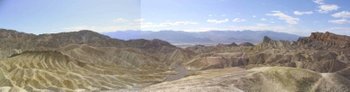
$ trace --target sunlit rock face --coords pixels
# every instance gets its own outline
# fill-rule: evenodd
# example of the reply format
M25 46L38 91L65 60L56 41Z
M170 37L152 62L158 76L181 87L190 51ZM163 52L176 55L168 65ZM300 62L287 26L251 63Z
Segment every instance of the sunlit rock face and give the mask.
M339 92L343 92L350 91L349 86L349 80L335 73L319 73L308 70L302 69L282 67L262 67L258 68L254 68L249 70L245 70L240 68L232 68L218 69L202 71L196 73L191 76L175 81L165 82L147 87L142 91L146 92L208 92L214 92L212 91L221 92L283 92Z
M122 89L141 88L148 85L165 81L170 74L173 74L172 69L176 68L175 65L178 65L185 61L191 57L191 52L183 50L161 40L139 40L125 41L116 39L112 39L106 36L90 31L85 30L76 32L37 35L22 33L14 31L2 29L0 33L5 35L0 35L4 39L0 39L0 41L6 44L1 44L0 53L1 54L0 65L1 72L0 83L1 90L14 92L18 92L15 90L30 91L100 91L116 89Z
M309 37L304 37L299 40L294 42L273 40L268 37L263 37L263 42L258 44L254 46L244 46L246 47L238 46L230 46L226 45L214 46L199 46L189 47L185 49L198 53L193 59L186 63L190 69L207 69L204 67L219 68L223 68L227 66L231 67L236 66L250 68L261 66L283 66L303 68L308 69L319 72L335 72L343 69L347 67L349 63L350 54L350 50L348 47L344 48L339 48L348 43L350 37L338 35L330 33L314 33ZM321 47L316 47L316 45Z
M135 66L127 66L123 67L117 64L123 64L123 62L119 62L115 61L115 63L106 62L106 64L97 63L93 62L89 62L70 57L59 52L51 51L31 51L29 52L24 52L20 54L14 55L9 58L2 60L0 64L1 72L0 87L1 86L18 87L25 90L30 91L40 91L44 90L63 91L86 90L86 91L101 90L119 89L124 88L129 88L146 85L150 83L155 83L164 80L166 69L163 69L159 66L158 69L152 68L154 64L140 64L138 65L134 63L144 63L142 62L130 62L130 64ZM158 62L149 57L147 62L151 62L155 63ZM128 52L131 54L134 52ZM108 66L107 63L111 63ZM160 63L155 65L161 65Z
M348 45L346 46L350 40L349 39L350 37L346 36L338 35L327 32L325 33L314 33L309 37L300 38L297 42L279 41L269 40L266 37L263 42L258 45L251 50L250 58L256 58L252 60L249 59L250 62L261 64L265 64L283 66L297 67L304 68L320 72L335 72L340 70L346 68L349 63L350 54Z
M350 37L348 36L343 35L339 35L328 32L324 33L320 33L316 32L311 34L310 37L301 38L298 40L298 44L303 45L306 47L317 49L341 49L350 48Z

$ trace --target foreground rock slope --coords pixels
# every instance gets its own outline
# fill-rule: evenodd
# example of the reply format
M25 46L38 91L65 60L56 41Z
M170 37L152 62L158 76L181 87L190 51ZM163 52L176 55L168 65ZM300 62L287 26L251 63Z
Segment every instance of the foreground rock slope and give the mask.
M248 70L240 69L242 68L231 68L208 70L198 72L191 76L175 81L165 82L147 87L142 92L346 92L350 91L349 79L346 78L335 73L318 73L313 71L302 69L291 68L285 67L263 67L255 68Z

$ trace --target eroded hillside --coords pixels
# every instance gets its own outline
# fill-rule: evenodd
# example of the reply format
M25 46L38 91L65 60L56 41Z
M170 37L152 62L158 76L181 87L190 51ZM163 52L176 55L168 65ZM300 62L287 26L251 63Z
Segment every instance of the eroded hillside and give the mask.
M125 41L110 38L91 31L83 31L67 33L36 35L29 34L8 30L1 30L2 37L1 41L5 43L1 45L1 62L0 67L2 70L1 87L6 87L3 89L16 90L39 91L51 90L52 91L76 91L80 90L91 91L118 89L138 88L166 80L169 74L173 74L171 66L179 64L191 57L190 52L187 52L168 43L160 40L135 40ZM29 42L33 44L25 44Z
M179 48L165 41L156 39L152 40L121 40L115 39L90 31L86 30L75 32L36 35L32 34L23 33L12 30L1 29L0 32L0 72L0 90L6 92L31 91L89 91L136 91L157 92L199 91L240 92L244 91L253 92L269 92L273 91L298 92L327 92L331 91L340 92L344 92L349 91L350 84L349 80L350 72L349 62L350 58L350 37L329 33L312 33L310 37L305 37L293 42L272 40L268 37L264 37L262 42L258 44L244 43L220 44L216 46L207 46L199 45L186 48Z

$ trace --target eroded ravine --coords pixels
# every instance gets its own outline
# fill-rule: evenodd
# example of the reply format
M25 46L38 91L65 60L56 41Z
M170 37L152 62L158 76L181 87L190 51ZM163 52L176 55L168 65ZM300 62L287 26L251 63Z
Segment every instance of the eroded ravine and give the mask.
M171 74L167 76L165 81L171 81L180 79L188 75L189 75L189 70L185 69L187 68L182 65L178 64L177 64L173 70L175 71L175 74Z

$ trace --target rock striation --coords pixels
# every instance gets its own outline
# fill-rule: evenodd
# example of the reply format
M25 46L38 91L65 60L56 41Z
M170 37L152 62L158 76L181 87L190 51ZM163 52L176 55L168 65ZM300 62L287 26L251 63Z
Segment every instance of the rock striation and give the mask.
M186 64L193 69L207 69L203 67L218 66L214 68L220 68L236 66L248 68L263 66L280 66L295 67L302 68L324 73L329 72L334 72L339 71L348 67L350 58L350 50L346 45L350 41L348 36L343 36L334 34L329 32L327 33L314 33L309 37L300 38L300 40L294 42L279 40L273 40L266 36L263 38L263 42L258 44L255 46L239 47L219 46L213 47L208 46L196 47L196 49L190 47L187 49L196 52L201 52ZM229 57L226 55L231 55ZM215 57L217 59L212 59Z
M1 71L0 78L0 90L8 90L12 92L18 92L10 90L35 91L98 91L120 89L140 88L152 84L161 82L166 80L168 76L172 74L174 68L191 57L191 51L186 51L172 45L167 42L159 40L133 40L127 41L115 39L88 30L84 30L76 32L72 32L36 35L18 32L12 30L0 29L0 41L4 43L0 45L0 67Z
M349 36L341 35L334 34L329 32L323 33L315 32L317 33L312 33L310 37L301 38L298 40L298 44L306 47L318 49L329 49L327 48L339 49L350 48L350 38Z
M71 32L37 35L19 32L12 30L0 29L0 72L0 92L39 91L39 92L62 91L66 91L70 92L79 91L89 92L94 91L134 91L157 92L190 92L197 91L210 92L214 91L225 92L274 92L278 91L289 92L345 92L350 91L350 66L350 37L331 33L312 33L310 37L304 37L294 42L279 40L273 40L266 36L263 38L263 42L255 45L250 43L233 44L221 44L214 46L208 46L200 45L184 48L179 48L167 42L158 39L150 40L139 39L131 40L124 40L114 39L89 30L84 30L75 32Z
M302 69L282 67L261 67L255 68L249 70L245 70L240 68L235 68L217 69L202 71L196 73L191 76L175 81L165 82L147 87L142 92L180 92L211 92L215 91L220 92L279 92L287 92L330 92L328 91L337 92L343 92L350 91L349 86L349 80L338 74L334 73L319 73L308 70Z

